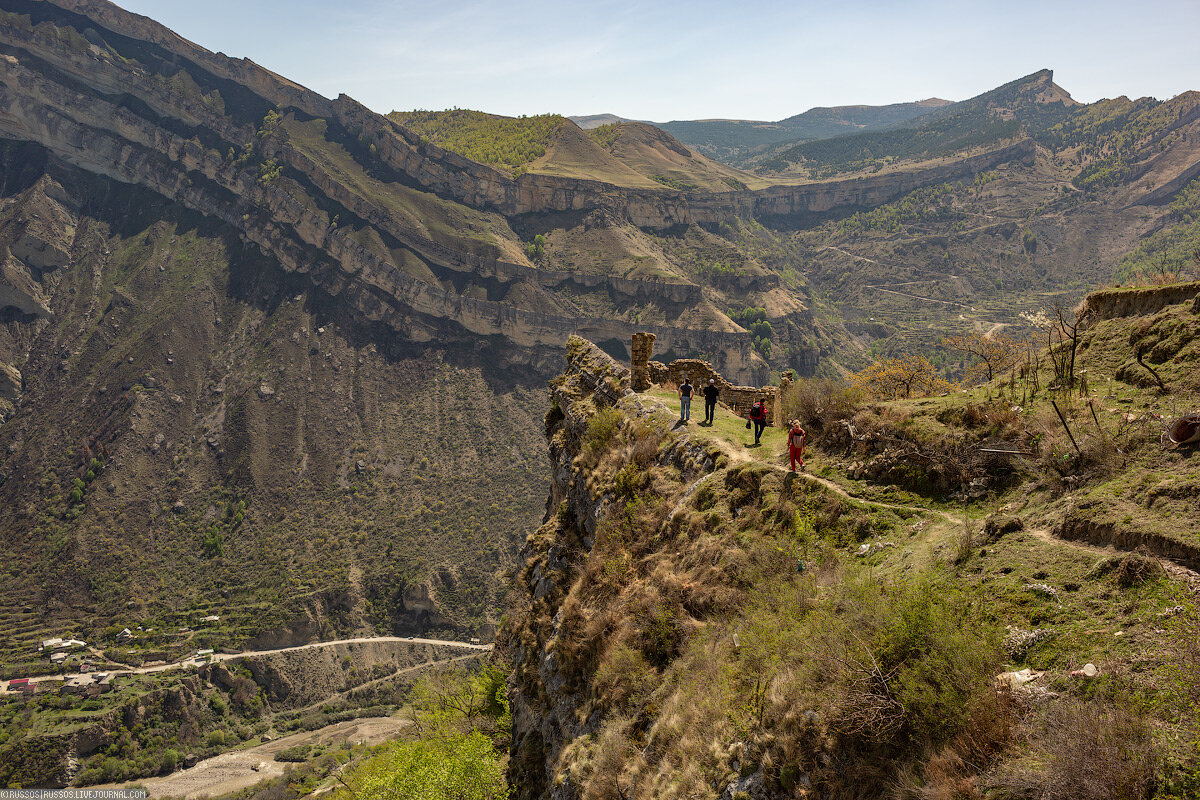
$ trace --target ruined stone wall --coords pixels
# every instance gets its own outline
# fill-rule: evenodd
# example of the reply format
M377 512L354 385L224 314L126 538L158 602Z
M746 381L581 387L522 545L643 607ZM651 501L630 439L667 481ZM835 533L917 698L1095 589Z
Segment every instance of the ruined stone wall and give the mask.
M653 354L653 345L656 338L655 334L644 332L637 332L632 335L631 352L631 383L633 390L641 392L646 390L650 387L652 380L649 366L650 358Z
M751 406L759 400L765 400L768 417L776 425L784 425L777 400L781 387L770 386L756 387L733 384L717 371L710 362L699 359L676 359L668 365L649 359L653 354L654 335L639 332L634 334L631 349L631 372L634 376L633 387L635 391L644 391L652 384L679 386L687 377L696 387L697 394L712 380L720 392L719 401L739 416L748 418ZM785 374L785 386L791 382L790 372ZM644 385L638 382L639 375L645 380Z
M777 388L772 386L760 387L743 386L732 384L715 370L709 362L698 359L677 359L668 366L668 381L677 386L687 377L697 388L697 392L712 379L720 392L719 402L730 408L738 416L748 418L751 406L760 399L766 401L768 420L774 420Z

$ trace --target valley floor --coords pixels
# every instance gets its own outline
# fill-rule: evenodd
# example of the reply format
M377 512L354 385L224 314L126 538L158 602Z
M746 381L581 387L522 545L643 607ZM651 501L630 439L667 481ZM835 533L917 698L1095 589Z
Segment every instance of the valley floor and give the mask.
M407 716L396 716L360 719L337 723L314 731L299 733L206 759L191 767L166 776L139 780L138 784L146 788L149 797L168 797L189 800L205 797L217 797L248 789L262 782L283 776L288 766L286 762L276 761L275 757L285 750L305 745L331 747L346 744L371 747L397 737L413 723ZM116 790L126 787L127 783L91 785L87 790Z

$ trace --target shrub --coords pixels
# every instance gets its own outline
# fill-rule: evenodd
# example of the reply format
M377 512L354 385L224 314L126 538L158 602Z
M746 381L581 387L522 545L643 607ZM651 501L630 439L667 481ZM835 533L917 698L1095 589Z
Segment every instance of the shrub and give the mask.
M640 652L618 642L606 654L597 671L592 686L598 700L607 707L613 709L621 709L637 704L642 697L652 689L655 675L650 665Z
M1033 741L1036 758L1003 766L997 773L992 787L1006 791L1008 796L1035 796L1041 800L1141 800L1152 795L1159 758L1145 714L1128 702L1118 704L1100 700L1082 702L1075 699L1065 699L1048 706Z
M279 751L275 756L275 760L279 762L287 762L298 763L307 761L312 751L312 746L308 744L301 744Z
M840 421L852 419L859 409L862 393L858 388L836 380L815 378L798 380L785 392L782 401L785 418L800 420L808 435L808 441L814 443L820 441L828 444L837 434Z
M622 414L615 409L606 407L601 409L589 420L585 438L588 445L591 449L598 451L606 447L612 440L620 428L624 418Z
M488 738L478 731L466 734L415 741L399 741L386 746L373 757L348 773L342 782L344 787L335 794L335 800L384 800L388 798L428 798L432 800L450 800L460 798L475 800L500 800L508 798L509 794L502 761Z
M656 604L647 611L642 620L641 645L643 653L649 663L659 668L665 667L678 653L684 637L680 618L675 609Z
M893 399L932 395L949 391L951 386L925 357L920 355L906 355L875 362L855 376L855 384L865 395L878 399Z
M1150 581L1164 576L1165 572L1159 561L1143 550L1138 552L1128 553L1121 557L1114 570L1119 585L1123 588L1128 588L1146 583Z

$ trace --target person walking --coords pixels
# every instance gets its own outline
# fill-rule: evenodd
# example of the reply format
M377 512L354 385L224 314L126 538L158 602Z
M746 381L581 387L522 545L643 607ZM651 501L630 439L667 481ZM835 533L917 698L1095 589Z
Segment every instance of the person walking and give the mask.
M806 442L806 433L798 420L792 420L788 436L788 447L791 464L791 471L796 472L797 460L802 471L804 466L803 455Z
M681 422L686 422L690 420L690 405L694 388L690 383L685 374L683 382L678 388L681 408Z
M750 420L753 424L754 432L754 446L760 446L760 442L761 436L767 425L767 417L765 403L761 398L753 404L749 413Z
M719 395L719 389L716 387L714 379L710 378L707 385L703 390L705 401L705 422L710 427L714 424L716 403Z

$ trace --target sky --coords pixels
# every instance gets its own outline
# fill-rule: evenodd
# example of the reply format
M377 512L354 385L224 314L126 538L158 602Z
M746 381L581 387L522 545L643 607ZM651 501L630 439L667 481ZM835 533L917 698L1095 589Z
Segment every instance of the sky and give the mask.
M607 113L655 121L713 118L778 120L817 106L903 102L933 97L962 100L1043 68L1054 69L1056 82L1083 103L1120 95L1166 98L1200 86L1200 0L1012 0L1002 3L971 0L684 1L576 0L390 0L116 0L123 8L152 17L205 48L254 61L329 97L345 93L378 112L418 109L471 108L506 115L553 113L572 115Z

